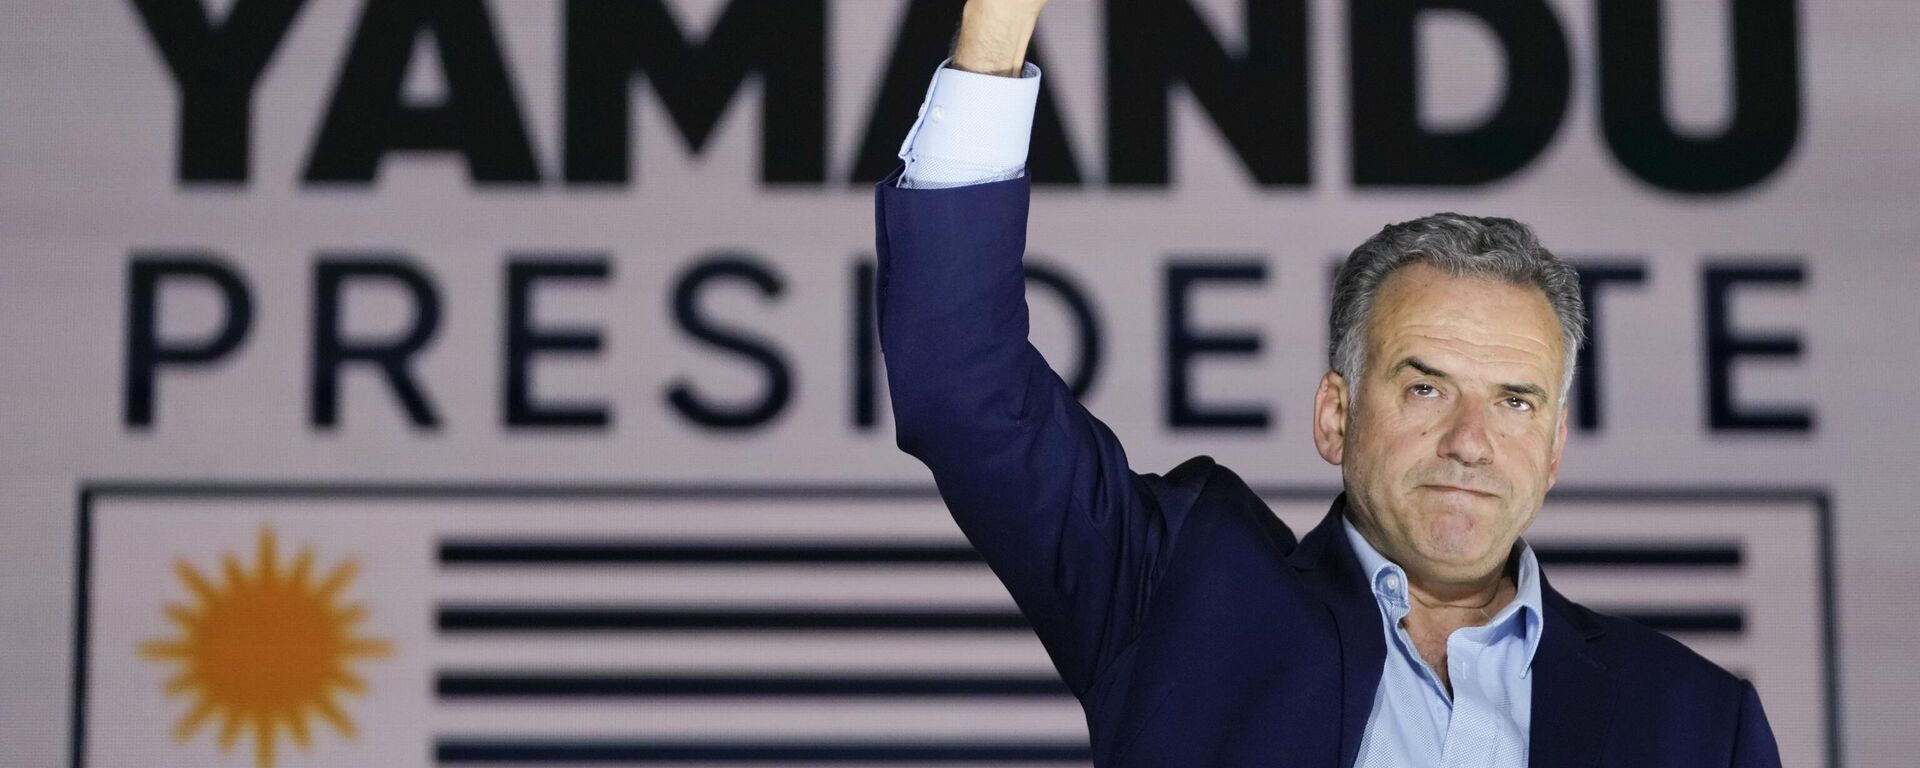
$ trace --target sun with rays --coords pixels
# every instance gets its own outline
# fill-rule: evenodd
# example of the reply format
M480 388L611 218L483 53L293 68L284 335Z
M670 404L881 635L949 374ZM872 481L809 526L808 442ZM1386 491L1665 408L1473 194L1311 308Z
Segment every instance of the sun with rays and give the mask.
M389 641L360 636L355 628L368 614L363 603L343 603L341 596L357 575L357 562L345 559L316 581L311 548L303 548L289 565L281 564L273 530L263 527L258 540L257 561L249 571L231 551L222 558L222 579L218 586L187 560L175 560L174 572L194 598L193 604L171 603L165 615L182 630L177 637L140 643L139 653L147 659L177 664L179 671L163 687L168 696L192 695L194 702L172 731L176 741L186 742L217 716L220 723L218 742L223 751L231 751L243 730L251 732L257 768L272 768L279 739L285 737L305 751L312 743L309 721L317 717L351 740L357 729L336 700L339 692L363 694L367 685L348 668L354 660L386 656L392 649Z

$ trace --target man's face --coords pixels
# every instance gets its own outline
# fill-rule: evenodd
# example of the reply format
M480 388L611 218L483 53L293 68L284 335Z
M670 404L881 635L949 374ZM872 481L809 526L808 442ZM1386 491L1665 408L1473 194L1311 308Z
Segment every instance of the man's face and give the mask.
M1350 514L1382 554L1429 584L1477 582L1502 566L1515 540L1534 518L1555 479L1566 432L1561 396L1564 350L1557 319L1540 289L1484 279L1451 277L1429 265L1416 262L1389 275L1376 296L1366 339L1368 357L1357 392L1335 373L1325 375L1316 398L1315 440L1323 458L1342 466Z

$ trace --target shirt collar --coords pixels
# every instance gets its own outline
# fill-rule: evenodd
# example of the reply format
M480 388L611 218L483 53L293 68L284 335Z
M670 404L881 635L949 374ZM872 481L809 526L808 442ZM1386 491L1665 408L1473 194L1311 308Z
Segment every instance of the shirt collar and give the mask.
M1404 569L1384 557L1369 543L1346 516L1342 514L1342 524L1351 547L1369 581L1370 590L1378 599L1384 617L1390 628L1408 613L1406 600L1407 580ZM1514 600L1489 622L1488 626L1496 626L1510 620L1514 613L1521 614L1522 638L1529 667L1537 649L1544 626L1543 605L1537 556L1523 538L1515 543L1514 552L1519 558L1516 573L1516 594Z

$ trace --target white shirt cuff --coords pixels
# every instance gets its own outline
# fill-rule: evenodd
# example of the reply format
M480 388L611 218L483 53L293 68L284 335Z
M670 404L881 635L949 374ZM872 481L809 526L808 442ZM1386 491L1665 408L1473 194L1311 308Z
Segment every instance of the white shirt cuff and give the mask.
M1041 73L1033 63L1026 64L1019 78L981 74L950 68L945 61L933 77L916 122L903 142L899 155L905 163L900 186L913 188L952 187L1019 177L1025 170Z

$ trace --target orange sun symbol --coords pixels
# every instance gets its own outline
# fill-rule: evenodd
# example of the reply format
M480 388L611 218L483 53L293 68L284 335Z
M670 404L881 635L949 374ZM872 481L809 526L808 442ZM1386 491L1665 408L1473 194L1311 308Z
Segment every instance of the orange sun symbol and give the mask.
M258 561L249 573L230 551L223 556L223 584L216 586L188 561L175 560L175 574L197 599L194 605L168 604L165 614L183 630L177 638L143 642L138 649L144 658L177 663L181 671L164 684L167 695L193 694L195 702L172 731L176 742L190 739L217 714L220 720L219 746L230 752L243 729L252 731L257 768L272 768L277 744L283 733L304 751L311 746L309 720L316 715L351 740L357 729L336 702L337 691L364 694L367 685L347 668L354 659L386 656L392 649L388 641L358 636L353 628L367 616L363 603L341 604L340 595L356 576L356 561L344 560L316 583L312 578L313 550L304 547L288 568L279 563L273 530L262 528L258 543Z

